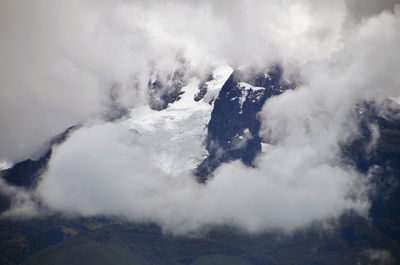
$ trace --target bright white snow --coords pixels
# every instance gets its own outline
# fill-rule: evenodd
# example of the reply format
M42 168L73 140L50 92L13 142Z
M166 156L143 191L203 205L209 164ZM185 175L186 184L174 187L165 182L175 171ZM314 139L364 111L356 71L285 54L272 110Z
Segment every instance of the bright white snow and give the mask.
M155 165L168 175L178 175L188 170L193 169L206 157L207 152L203 143L207 134L207 125L210 119L213 105L209 103L217 97L221 88L232 72L232 68L228 66L224 66L216 69L213 74L214 79L208 82L208 90L203 99L197 102L193 98L198 91L199 79L191 79L188 85L182 89L184 93L179 101L172 103L166 109L159 111L152 110L147 106L133 109L131 113L131 118L124 123L129 129L137 132L138 143L144 142L147 145L143 147L150 155Z

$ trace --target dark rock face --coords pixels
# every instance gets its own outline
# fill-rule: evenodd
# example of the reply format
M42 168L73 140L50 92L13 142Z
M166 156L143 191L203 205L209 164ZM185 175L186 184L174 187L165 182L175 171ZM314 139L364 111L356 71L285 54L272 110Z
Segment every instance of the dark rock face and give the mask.
M399 137L400 123L400 111L395 109L385 109L390 115L381 115L379 109L382 107L375 106L375 103L371 102L364 102L357 105L355 109L358 121L359 121L359 137L352 142L351 145L343 149L344 156L356 166L360 172L366 173L372 166L377 165L381 167L386 167L389 163L395 166L399 165L400 159L400 141ZM377 138L375 145L373 145L374 137ZM378 135L373 136L374 133Z
M29 159L22 161L16 164L11 168L4 170L0 171L0 175L8 184L21 187L28 188L33 188L36 184L37 178L40 174L45 168L50 157L52 152L52 146L60 144L65 141L69 134L74 130L78 128L78 126L72 126L63 132L52 139L49 144L49 148L44 155L37 160L33 160Z
M45 154L37 160L33 160L29 159L22 161L16 164L11 168L4 170L0 171L0 178L4 179L6 183L13 186L22 187L27 189L31 189L35 188L37 184L38 178L42 172L46 169L47 164L51 156L53 146L60 144L66 140L68 136L71 132L80 126L72 126L66 130L62 133L53 138L49 143L49 147ZM10 206L10 200L7 196L0 193L0 213L9 208Z
M194 100L197 102L204 98L208 90L208 87L207 82L212 81L214 77L213 74L209 74L204 80L202 80L199 86L199 92L195 95Z
M244 164L248 166L253 166L253 161L255 157L261 150L261 139L259 135L260 125L261 125L257 115L268 98L281 94L288 88L295 88L288 83L283 84L281 78L282 72L279 67L274 67L273 69L263 73L248 75L239 71L234 71L222 88L217 99L215 100L214 107L208 127L208 133L206 144L209 155L198 168L196 174L200 182L204 182L211 173L222 163L238 159L241 159Z
M48 152L38 160L34 160L28 159L18 163L11 168L4 170L0 172L0 176L9 184L22 187L30 188L33 184L38 173L40 173L40 169L45 166L50 156L50 152Z
M372 172L370 181L374 188L374 192L370 194L371 206L369 214L375 227L392 239L400 243L400 230L397 228L400 223L400 111L389 107L386 111L391 115L380 115L380 107L376 107L373 102L368 103L364 103L358 105L356 109L358 118L360 123L360 136L348 146L343 147L343 155L345 160L357 168L361 173L366 174ZM374 142L374 137L377 137L376 142L373 146L370 145ZM374 127L379 133L374 136ZM369 151L368 146L371 146Z
M151 109L160 111L168 107L169 104L179 100L183 92L180 90L186 85L185 76L183 71L176 71L164 81L159 78L153 81L149 81L149 93L150 97L149 104Z

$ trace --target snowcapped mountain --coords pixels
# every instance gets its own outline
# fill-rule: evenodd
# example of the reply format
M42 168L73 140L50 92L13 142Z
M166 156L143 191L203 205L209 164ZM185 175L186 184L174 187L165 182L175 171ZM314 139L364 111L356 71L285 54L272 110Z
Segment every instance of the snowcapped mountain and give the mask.
M287 89L293 89L294 85L281 79L281 69L277 67L257 74L235 70L228 66L220 66L215 69L203 83L196 77L183 81L184 74L174 74L171 80L165 85L158 81L149 81L150 100L148 105L133 108L128 119L121 119L114 122L119 127L134 134L135 143L143 148L150 156L155 166L168 175L178 175L184 172L193 171L200 182L204 182L220 164L238 159L248 166L253 166L253 159L261 152L260 121L257 115L268 98L281 94ZM3 177L7 182L18 186L31 187L35 184L35 179L45 167L51 155L51 148L37 161L27 160L15 165L14 170L2 171ZM71 127L51 141L50 146L60 144L78 127ZM20 167L24 168L24 173L16 173Z
M250 171L260 165L254 162L258 157L272 154L262 150L262 145L269 146L269 140L260 136L261 121L258 115L267 101L290 90L297 90L294 84L282 78L282 69L277 66L263 72L235 70L228 66L222 66L215 69L205 81L195 77L175 76L173 82L162 83L154 80L149 82L150 104L133 108L128 116L108 122L103 125L86 125L86 130L100 126L96 132L110 134L129 146L140 149L157 172L172 179L191 174L205 188L217 169L221 166L240 160ZM333 264L337 261L343 264L350 264L355 261L368 261L373 252L389 262L381 264L390 264L399 257L396 252L399 248L398 241L400 237L395 226L388 223L397 221L398 203L398 176L399 168L398 137L399 125L398 120L389 117L396 117L396 108L387 110L393 111L390 115L382 116L372 103L365 102L354 107L354 114L360 124L360 135L342 147L343 163L356 168L360 173L369 175L371 181L377 188L377 193L371 195L372 205L370 211L373 227L368 228L367 220L357 214L346 213L341 215L339 228L316 244L321 255L332 255L331 250L323 250L323 246L334 237L341 236L337 248L341 244L348 244L344 250L349 255L348 262L336 257L332 263L324 262L320 264ZM27 160L16 164L11 168L1 171L1 177L12 189L1 193L0 204L2 212L22 202L18 195L18 189L35 194L37 187L41 182L41 175L48 169L54 152L58 155L59 149L71 137L78 137L81 127L72 127L49 142L51 148L38 160ZM56 220L44 233L49 237L49 241L38 247L34 240L38 235L29 235L34 239L28 242L37 250L27 253L24 257L58 242L62 247L58 250L43 250L46 258L70 248L64 245L63 239L79 234L71 240L90 240L80 238L80 230L89 233L105 233L114 234L117 230L111 226L121 223L120 219L110 219L86 218L83 222L72 221L67 229L60 220ZM243 251L248 252L253 264L262 264L270 256L263 256L244 247ZM299 235L284 241L299 240L307 247L317 239L313 236ZM152 227L143 229L148 233L155 233L162 238L162 232ZM262 240L270 241L274 233L261 236ZM218 237L227 237L226 233L233 233L224 229ZM363 247L359 237L369 237ZM106 227L92 230L83 225ZM45 262L34 256L29 262ZM316 256L305 256L304 261L312 261ZM131 239L123 237L124 244L132 244ZM253 238L243 238L249 245L253 244ZM364 227L362 232L354 232L358 225ZM192 264L193 258L189 258L181 264ZM178 257L165 255L161 259L173 259ZM216 248L224 248L216 238ZM357 246L358 250L353 253L352 245ZM140 244L145 245L148 239L143 239ZM129 233L137 234L137 230L129 230ZM241 248L241 246L228 246L227 248ZM113 166L108 161L105 167ZM372 144L378 147L372 151ZM35 228L41 222L32 224ZM21 228L25 227L26 223L21 223ZM175 244L174 238L169 244ZM9 226L7 221L2 225Z
M400 265L400 74L400 6L397 0L330 0L326 1L308 0L285 1L265 0L233 1L214 0L192 1L171 0L125 1L20 1L0 1L0 157L0 264L12 265L133 264L179 265L226 264L257 265L271 264L370 265Z
M209 76L208 80L201 83L198 79L194 78L184 81L184 74L178 71L174 73L166 85L157 80L149 82L150 96L150 105L132 109L130 118L123 123L137 133L138 143L143 142L149 143L144 147L152 156L154 163L167 174L175 175L190 170L194 170L200 182L204 182L220 164L238 159L248 166L253 166L253 160L261 150L261 139L259 135L260 123L257 115L268 98L281 94L287 89L293 89L294 85L281 79L281 69L277 66L270 70L257 74L235 70L228 66L217 67ZM145 138L154 140L146 142Z

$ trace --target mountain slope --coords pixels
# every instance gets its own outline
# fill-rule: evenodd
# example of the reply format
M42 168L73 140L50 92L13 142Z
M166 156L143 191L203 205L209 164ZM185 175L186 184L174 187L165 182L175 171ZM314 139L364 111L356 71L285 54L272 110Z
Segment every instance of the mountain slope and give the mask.
M117 220L89 218L70 220L57 216L29 221L0 220L0 262L6 264L18 264L26 259L25 264L225 264L400 264L400 184L400 122L395 113L389 117L381 115L371 102L356 107L360 124L360 134L358 138L342 147L342 160L362 173L373 172L371 182L377 190L371 195L370 221L353 213L347 213L329 229L325 230L316 225L290 235L278 231L249 236L228 227L210 229L201 237L177 237L165 235L156 225L135 225ZM204 83L193 80L173 92L178 97L156 110L146 107L135 110L131 117L120 123L136 134L138 144L143 144L159 168L171 175L194 170L200 182L205 182L222 163L238 160L251 167L253 160L261 150L260 123L257 116L266 100L295 87L288 83L282 83L280 68L251 76L225 68L216 72ZM1 172L1 177L12 186L34 189L37 178L51 157L51 148L43 157L36 161L28 160L17 164L12 168ZM60 144L67 137L72 129L68 129L51 144ZM5 195L3 210L10 206Z
M340 219L340 226L324 231L317 226L297 232L292 235L286 235L279 233L265 233L253 236L241 234L234 230L227 228L214 229L200 237L174 237L163 235L157 226L139 225L110 225L88 233L79 234L51 247L44 250L28 259L24 264L40 265L50 264L100 264L219 264L260 264L356 264L395 264L399 260L400 246L371 226L362 218L349 215ZM380 253L384 262L380 263L380 260L374 260L372 253Z

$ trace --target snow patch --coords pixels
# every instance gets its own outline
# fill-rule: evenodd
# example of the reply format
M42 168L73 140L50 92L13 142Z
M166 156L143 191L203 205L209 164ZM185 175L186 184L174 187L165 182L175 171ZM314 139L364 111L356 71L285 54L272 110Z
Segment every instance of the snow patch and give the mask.
M242 114L242 111L243 105L246 100L246 99L250 92L255 91L262 91L266 89L263 87L256 87L244 82L240 82L239 81L238 86L241 92L241 96L239 99L240 109L239 113ZM257 98L257 101L261 95L261 94L256 97L256 98L252 99L252 102L255 102Z
M208 88L207 90L207 94L204 96L203 100L208 103L212 102L217 98L220 91L220 90L230 76L232 74L233 70L230 66L219 66L221 67L217 67L213 72L213 75L214 79L210 81L206 82Z
M214 79L208 82L208 89L206 94L202 100L195 102L194 97L198 90L199 84L199 80L195 78L191 79L188 84L182 90L181 99L169 105L166 109L159 111L152 110L147 106L143 106L132 110L130 119L124 122L129 129L137 134L137 144L146 143L142 147L150 154L151 158L155 165L168 175L172 176L176 176L186 171L194 169L208 154L203 143L207 135L207 125L210 119L213 106L210 102L218 96L220 90L232 72L232 68L228 67L219 67L213 72Z
M265 90L265 88L263 87L256 87L244 82L240 82L239 85L241 90L244 91L244 90L247 91L254 91Z

